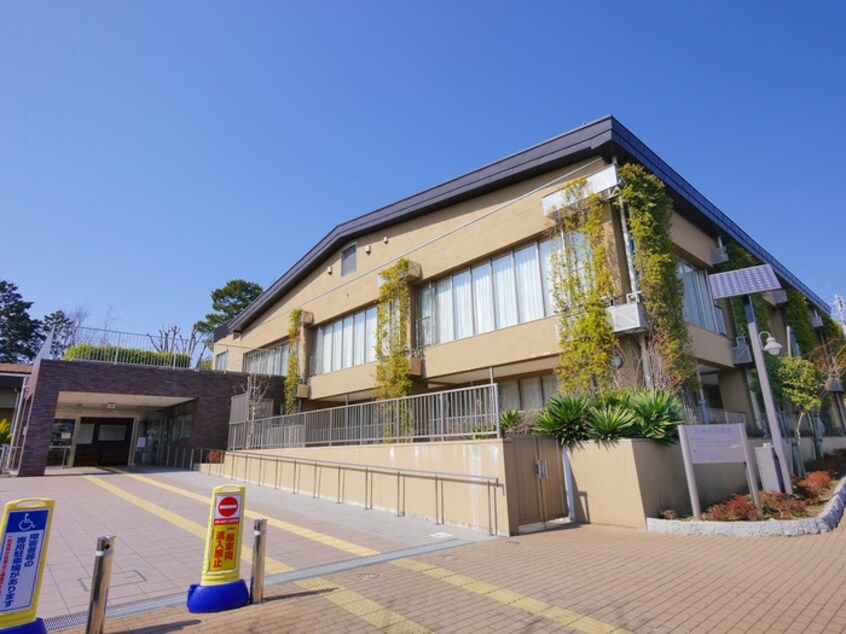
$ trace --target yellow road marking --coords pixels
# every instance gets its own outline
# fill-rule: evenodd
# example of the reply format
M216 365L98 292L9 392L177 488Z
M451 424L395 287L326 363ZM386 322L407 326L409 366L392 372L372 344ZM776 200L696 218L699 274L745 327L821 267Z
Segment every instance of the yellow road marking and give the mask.
M459 574L447 569L411 559L404 558L386 562L392 565L404 568L459 587L476 594L567 627L591 634L604 634L612 632L616 634L627 634L626 630L601 621L476 579ZM358 556L381 554L377 551L367 548L308 529L273 518L267 518L269 525ZM115 469L121 474L186 497L208 504L209 498L150 478ZM255 512L246 511L247 517L258 518L266 516Z
M320 596L334 603L348 612L391 634L397 633L424 634L432 631L417 623L359 594L340 585L319 577L293 582L306 590L324 592ZM164 520L204 540L207 532L207 527L197 524L140 497L125 491L95 476L82 476L87 480L123 499ZM281 572L291 572L293 568L271 557L266 557L266 569L273 574ZM243 545L242 550L244 557L252 557L252 549Z
M275 518L267 517L268 525L357 556L364 557L380 554L379 551L368 548ZM115 472L174 493L208 504L210 499L209 495L203 495L184 490L174 486L140 475L126 472L115 468ZM245 510L245 516L254 519L265 518L265 515L251 511Z

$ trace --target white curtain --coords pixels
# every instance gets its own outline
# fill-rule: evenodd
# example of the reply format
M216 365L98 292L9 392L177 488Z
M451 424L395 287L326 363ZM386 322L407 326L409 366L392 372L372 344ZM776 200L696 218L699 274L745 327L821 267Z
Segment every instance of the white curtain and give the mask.
M342 320L338 320L332 323L332 361L330 371L336 371L342 368L342 343L343 339L342 324Z
M435 338L437 343L444 343L454 340L453 321L453 315L451 278L447 277L436 282L435 289L435 309L436 319Z
M289 344L283 344L279 349L279 358L277 375L282 376L287 376L287 370L289 355Z
M351 367L353 363L353 358L354 342L353 331L354 321L353 316L348 316L343 319L343 360L342 367L345 368Z
M718 331L713 301L704 271L682 260L679 266L679 272L684 284L684 312L686 320L714 332Z
M470 270L466 270L452 276L453 294L453 301L455 320L455 338L459 339L472 336L474 334L473 327L473 301L471 283L471 275Z
M365 317L365 357L367 362L371 362L376 360L376 352L375 347L376 341L377 319L377 307L371 307L366 310Z
M362 365L365 361L365 311L359 311L353 315L354 322L353 333L354 340L353 361L353 365Z
M542 376L542 385L544 402L548 401L558 393L558 381L555 374L550 374Z
M521 410L519 383L516 379L512 381L499 382L499 390L501 402L501 410Z
M320 340L321 344L321 362L320 373L326 373L331 372L332 368L332 353L333 349L332 342L332 324L323 325L320 330L321 334Z
M520 380L521 405L523 410L534 410L541 409L544 403L541 380L540 376L539 377L525 378Z
M516 267L517 292L520 323L542 318L544 314L544 307L540 266L537 244L534 243L513 253Z
M488 261L471 269L472 277L474 301L475 325L475 334L481 334L494 330L495 326L492 284L491 267Z
M492 261L495 300L496 328L503 328L515 325L518 321L516 298L516 291L514 283L514 273L511 252Z
M433 294L434 292L431 283L420 290L420 319L417 332L417 344L421 347L435 343L433 336L435 325L433 311Z

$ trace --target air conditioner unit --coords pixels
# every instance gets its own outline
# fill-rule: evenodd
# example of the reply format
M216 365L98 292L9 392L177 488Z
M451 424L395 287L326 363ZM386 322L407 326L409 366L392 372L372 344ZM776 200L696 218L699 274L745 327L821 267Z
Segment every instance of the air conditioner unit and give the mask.
M420 264L416 262L409 262L408 272L406 278L407 281L412 282L420 280L422 276L422 268ZM386 280L382 277L381 273L377 273L377 289L382 287Z
M632 333L641 332L646 330L646 315L645 310L642 304L638 302L629 302L629 303L611 306L606 309L609 321L615 333Z
M580 196L576 196L565 188L543 197L543 211L546 216L554 215L559 209L571 206L595 194L611 196L619 183L615 165L611 165L586 177L584 189L580 192Z
M731 357L734 365L741 365L752 364L754 360L751 348L745 337L738 337L735 346L731 348Z

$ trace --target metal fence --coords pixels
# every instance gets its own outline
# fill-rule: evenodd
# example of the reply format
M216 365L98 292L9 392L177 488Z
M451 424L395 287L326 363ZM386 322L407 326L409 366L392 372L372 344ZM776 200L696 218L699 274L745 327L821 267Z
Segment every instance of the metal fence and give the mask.
M260 449L330 445L365 444L409 440L442 440L461 437L480 438L496 437L500 436L498 387L495 383L481 386L293 414L256 420L230 423L229 449Z
M182 337L172 330L164 330L156 334L146 334L125 332L84 327L77 327L72 332L54 333L53 339L49 342L50 350L45 356L56 359L97 361L118 364L129 364L175 368L210 368L210 363L202 358L206 350L204 343L196 333L190 337Z
M337 478L336 503L348 503L352 500L345 499L343 482L357 474L363 477L364 509L374 509L374 480L382 477L383 496L376 494L376 498L388 503L389 480L395 481L396 501L395 511L397 516L406 515L406 481L425 480L434 486L434 506L432 517L437 525L445 523L447 510L445 483L459 484L485 490L489 535L496 535L498 524L497 495L501 486L498 475L472 474L315 459L299 457L270 455L239 451L234 453L211 449L190 450L190 470L196 465L199 470L223 478L253 482L261 486L272 486L274 490L285 487L286 471L291 493L310 492L313 498L325 497L321 493L321 482L335 473ZM482 500L474 495L474 499L481 504ZM194 462L195 456L200 462Z

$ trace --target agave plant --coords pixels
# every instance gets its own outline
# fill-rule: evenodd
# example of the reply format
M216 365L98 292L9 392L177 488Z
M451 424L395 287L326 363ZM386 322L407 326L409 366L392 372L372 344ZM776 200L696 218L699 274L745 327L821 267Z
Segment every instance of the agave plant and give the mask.
M519 411L512 409L501 411L500 418L500 427L503 434L512 433L516 431L522 419L522 417Z
M561 445L573 446L589 439L588 426L587 420L592 403L590 397L580 394L564 396L555 396L548 402L544 410L540 413L535 431L541 434L555 437Z
M640 390L633 393L628 404L636 419L635 428L638 436L654 440L664 445L672 445L678 438L678 425L684 422L682 406L676 397L669 393L659 390Z
M630 437L637 421L636 416L625 404L606 403L590 408L588 424L590 437L595 440L610 441Z

